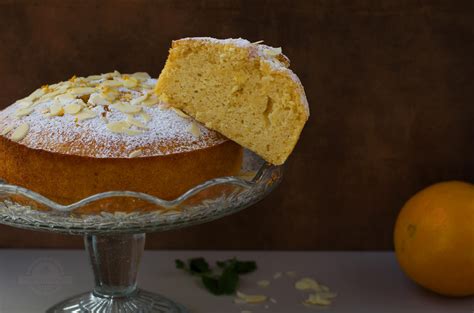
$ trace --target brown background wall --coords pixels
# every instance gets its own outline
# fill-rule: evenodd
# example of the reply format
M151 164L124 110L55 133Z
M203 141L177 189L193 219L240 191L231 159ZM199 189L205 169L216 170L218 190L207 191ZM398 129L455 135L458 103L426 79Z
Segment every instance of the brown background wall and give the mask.
M424 186L438 181L457 179L474 182L474 7L472 1L406 1L345 1L187 1L0 1L0 109L43 84L64 80L73 75L88 75L117 69L122 72L148 71L156 77L162 68L171 39L187 36L207 35L221 38L242 36L252 41L264 39L266 43L283 48L306 88L312 114L297 149L287 163L285 181L271 196L252 208L215 222L178 231L150 235L147 245L151 248L280 249L390 249L392 245L392 229L398 210L409 196ZM0 247L81 247L81 238L24 231L0 226Z

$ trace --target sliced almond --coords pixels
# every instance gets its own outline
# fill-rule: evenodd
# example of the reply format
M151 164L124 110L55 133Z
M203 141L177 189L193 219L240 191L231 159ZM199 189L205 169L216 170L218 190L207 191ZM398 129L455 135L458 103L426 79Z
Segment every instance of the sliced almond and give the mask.
M268 47L268 48L264 50L264 54L268 56L279 56L277 55L282 54L282 48L280 47L276 48Z
M119 111L123 113L139 113L142 109L142 107L140 106L136 106L132 105L122 102L117 102L113 104L112 103L112 107Z
M138 80L137 78L128 76L124 76L124 79L123 77L122 82L123 86L129 88L133 88L137 86L138 84Z
M14 103L16 104L21 108L27 108L32 106L34 102L29 99L21 99Z
M144 95L131 100L130 103L132 105L136 105L140 104L148 98L149 94L147 93Z
M47 100L52 99L57 96L63 94L63 91L61 90L55 90L57 91L49 92L47 93L38 100L43 102Z
M10 138L13 141L17 142L23 139L28 134L29 130L29 124L27 123L23 123L15 129Z
M102 75L91 75L86 78L89 81L94 81L102 79Z
M26 98L29 99L27 100L34 101L42 96L46 93L42 88L40 88L36 90Z
M9 125L5 127L0 133L1 136L7 135L12 129L13 131L14 126L13 125Z
M133 158L141 156L143 153L144 152L140 149L138 149L133 151L129 154L129 158Z
M82 110L82 111L75 115L76 119L76 121L80 121L95 118L97 115L97 113L88 109L87 109Z
M151 78L149 74L145 72L137 72L131 75L131 76L141 81L145 81L149 79L151 79Z
M76 96L81 96L91 94L97 91L96 88L88 87L77 87L69 90L69 94L70 93Z
M263 295L248 295L243 293L239 291L237 291L236 294L238 298L243 300L247 303L252 304L265 302L267 300L267 296Z
M158 104L160 102L160 98L155 94L151 94L147 99L142 102L142 104L149 107Z
M185 118L189 118L189 116L179 109L178 109L174 107L170 107L171 110L175 112L178 116Z
M56 102L49 107L50 115L53 116L63 116L64 114L64 109L62 105L60 103Z
M99 105L101 106L110 104L110 102L106 99L104 95L97 93L93 93L89 98L88 103L90 103L94 105Z
M101 83L101 86L110 87L122 87L123 85L122 81L117 80L113 79L115 80L106 80Z
M126 121L122 120L123 121L116 121L106 124L107 129L114 133L124 133L126 129L127 130L129 129L129 125Z
M310 294L306 300L305 299L304 304L317 305L319 305L326 306L331 304L331 300L330 300L327 298L322 297L320 294L316 293L317 294Z
M270 285L270 281L266 280L261 280L257 282L257 285L264 288L268 287Z
M299 290L311 290L320 291L321 289L318 282L317 283L314 279L307 277L305 277L295 282L295 288Z
M28 107L24 108L21 108L16 110L15 115L17 117L27 116L28 115L34 111L34 108Z
M67 94L62 94L57 96L55 99L57 101L63 105L69 104L70 103L77 99L76 98L75 96L69 93L65 93Z
M107 87L102 87L101 90L100 96L110 102L114 101L120 94L117 90Z
M136 119L133 118L133 116L129 115L126 120L131 126L135 126L139 128L146 129L148 129L148 127L140 121Z
M79 113L83 107L79 102L74 102L69 104L64 107L64 112L71 115ZM80 100L80 101L84 102L81 100Z
M282 274L281 272L276 272L273 276L274 279L278 279L281 278Z
M286 274L288 277L295 277L296 276L296 272L294 271L287 271Z
M199 137L201 135L201 131L199 127L196 122L193 121L190 125L188 129L189 132L195 137Z

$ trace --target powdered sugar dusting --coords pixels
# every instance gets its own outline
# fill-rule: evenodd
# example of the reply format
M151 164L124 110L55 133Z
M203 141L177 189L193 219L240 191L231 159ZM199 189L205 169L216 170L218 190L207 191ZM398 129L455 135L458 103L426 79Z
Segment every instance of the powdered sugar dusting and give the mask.
M126 87L122 85L134 85L136 81L126 82L127 75L115 74L113 80L104 76L114 74L110 72L99 77L92 77L87 84L88 88L93 85L94 92L88 94L89 99L95 99L103 90L105 81L111 82L120 81L125 77L125 84L115 87L122 97L119 103L134 103L140 108L140 112L128 114L116 109L112 101L104 105L97 105L87 102L87 107L83 107L82 112L93 112L95 117L82 120L78 120L78 114L67 114L51 115L52 108L59 100L70 101L55 97L42 101L34 100L33 111L25 116L16 117L15 113L31 98L27 98L12 105L0 112L0 133L4 130L13 129L27 122L29 126L29 133L19 142L27 147L53 152L99 158L126 158L134 151L141 149L140 157L145 157L188 152L213 146L226 141L224 137L217 133L206 128L192 119L180 116L163 103L158 103L151 105L146 105L146 99L136 104L133 100L150 94L157 80L141 76L137 84L132 87ZM127 123L127 133L119 133L110 131L106 125L112 122L127 121L132 119L133 123ZM57 95L71 94L71 90L78 87L75 81L63 92ZM53 85L50 91L46 88L45 94L53 93L62 88L59 83L59 87ZM189 131L194 122L199 129L199 136ZM10 139L11 131L3 135ZM82 101L78 98L72 101ZM78 78L79 83L84 80Z

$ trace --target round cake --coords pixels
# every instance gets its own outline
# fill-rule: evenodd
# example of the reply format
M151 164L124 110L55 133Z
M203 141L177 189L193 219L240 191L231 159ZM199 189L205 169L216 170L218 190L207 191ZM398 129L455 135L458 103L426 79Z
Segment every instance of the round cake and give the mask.
M157 81L146 73L124 74L116 72L86 77L73 77L67 81L41 87L25 98L0 111L0 178L9 183L25 187L62 204L70 204L93 194L114 190L127 190L147 193L167 200L174 199L197 184L213 178L238 174L242 160L242 148L216 132L209 130L181 111L171 107L159 100L159 96L152 91ZM80 213L91 213L99 211L126 211L135 210L136 206L125 205L120 208L115 205L91 206Z

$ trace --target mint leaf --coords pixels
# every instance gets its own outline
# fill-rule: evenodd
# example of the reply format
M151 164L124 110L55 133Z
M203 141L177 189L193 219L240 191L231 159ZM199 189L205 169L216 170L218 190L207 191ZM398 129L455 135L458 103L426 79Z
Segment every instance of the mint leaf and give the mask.
M175 262L176 268L179 269L185 269L186 265L185 264L182 260L178 259L176 259Z
M230 267L234 268L237 273L240 274L246 274L254 271L257 269L256 262L252 261L240 261L235 258L224 261L218 261L216 262L217 266L224 269L228 267Z
M240 261L235 258L223 261L217 261L216 264L222 270L220 275L212 275L212 270L207 262L204 258L200 257L198 258L189 259L187 263L179 259L175 260L176 266L178 269L182 269L193 275L199 275L204 286L208 291L215 295L230 295L236 292L239 282L239 275L249 273L254 271L258 268L254 261Z
M222 292L219 286L219 281L217 278L204 275L204 276L201 277L202 282L206 289L215 295L222 295Z
M192 274L199 274L210 273L211 271L207 262L204 258L200 257L201 258L196 258L189 260L189 269Z
M225 269L219 279L219 287L223 294L225 294L229 295L234 294L236 290L238 285L239 279L238 273L236 273L234 269L230 267Z
M257 268L256 262L252 261L235 261L234 270L239 274L245 274L249 273L254 272Z

